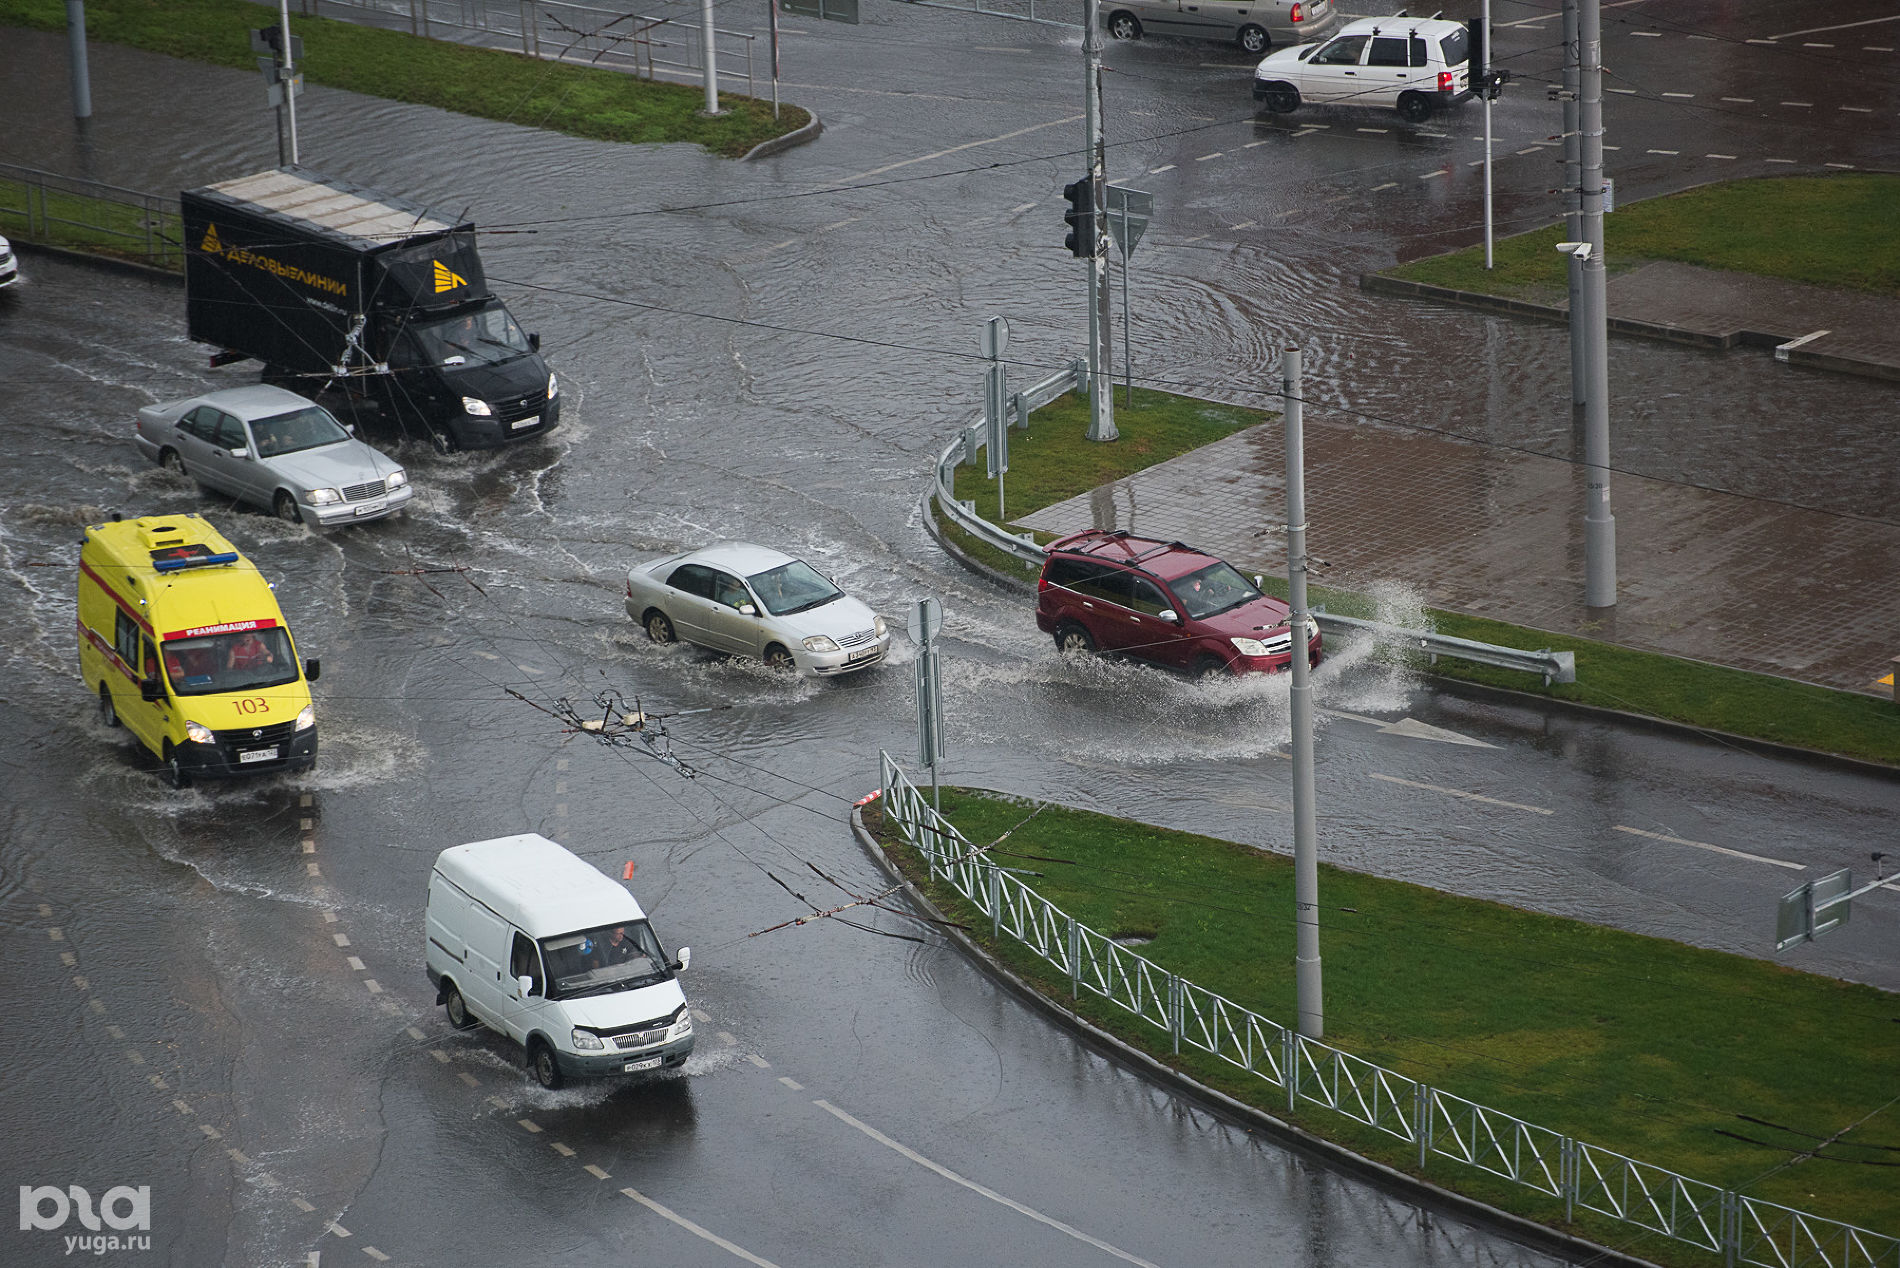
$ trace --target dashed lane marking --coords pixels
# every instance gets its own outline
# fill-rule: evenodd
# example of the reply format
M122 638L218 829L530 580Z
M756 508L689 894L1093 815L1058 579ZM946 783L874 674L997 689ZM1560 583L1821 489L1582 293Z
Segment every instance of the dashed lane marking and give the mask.
M1727 154L1709 153L1704 156L1705 158L1721 160L1735 160L1737 156Z
M1762 856L1710 843L1696 841L1619 824L1613 826L1615 831L1668 843L1688 846L1750 861L1777 866L1792 870L1806 870L1806 865L1794 862Z
M378 1262L385 1262L389 1260L389 1256L375 1247L367 1245L363 1247L363 1253L367 1256Z
M550 1148L559 1154L564 1157L571 1157L575 1156L575 1151L570 1147L561 1142L550 1142Z
M1612 93L1624 95L1636 95L1638 90L1631 88L1611 87L1606 90Z
M1798 108L1812 108L1813 102L1797 101L1782 101L1779 104L1785 107Z
M293 1197L291 1200L293 1204L306 1214L315 1212L316 1207L301 1197Z
M1672 92L1664 92L1660 95L1665 98L1684 99L1692 99L1696 95L1692 93Z
M1652 148L1645 152L1652 154L1671 156L1679 155L1680 151L1665 149L1656 149Z
M414 1026L406 1027L406 1033L413 1039L420 1042L426 1040L426 1035L420 1030Z
M760 1056L756 1054L747 1053L746 1059L760 1069L766 1069L770 1068L770 1063Z
M1797 162L1796 160L1784 158L1766 158L1762 161L1766 163L1781 164L1793 164Z
M326 1226L326 1231L344 1240L354 1235L346 1228L335 1222L332 1222Z
M460 1071L457 1076L468 1086L472 1088L481 1086L480 1080L470 1073L466 1071Z
M1855 165L1842 163L1829 162L1822 165L1828 168L1840 170L1855 170Z
M1224 152L1215 152L1199 156L1194 160L1197 162L1204 162L1224 156Z
M531 1134L536 1134L541 1133L543 1129L540 1126L529 1119L524 1118L517 1120L518 1125Z
M902 1156L950 1181L1082 1242L1112 1255L1124 1261L1148 1268L1157 1268L1153 1264L962 1176L920 1154L826 1101L819 1098L814 1104L873 1140L893 1150Z
M1249 220L1232 226L1234 231L1240 231L1256 227L1258 222L1253 220Z
M1355 130L1360 133L1365 133L1383 135L1388 133L1390 129L1371 127L1359 127Z
M1255 148L1269 143L1268 140L1263 139L1245 143L1242 148L1246 149Z
M1446 175L1446 171L1442 169L1423 174L1418 177L1419 180L1427 180L1437 178Z
M448 1063L451 1059L448 1053L440 1048L430 1050L430 1055L439 1062L444 1064Z
M623 1188L620 1193L698 1237L759 1268L778 1268L773 1262L760 1257L701 1226L632 1188Z
M600 1180L606 1180L611 1178L609 1174L595 1164L587 1164L582 1168Z
M1007 214L1012 215L1017 215L1037 207L1037 203L1031 202L1019 205L1011 209Z
M1532 146L1527 148L1519 150L1515 152L1518 156L1528 155L1540 152L1540 147L1536 146Z
M1370 778L1422 790L1432 791L1459 798L1502 807L1522 810L1547 816L1553 815L1555 810L1502 800L1462 790L1409 780L1376 772L1370 772Z
M352 955L345 958L346 962L353 971L361 972L366 970L366 965L359 957Z
M1370 192L1379 192L1388 189L1397 188L1397 182L1387 182L1373 187Z
M782 1076L777 1080L787 1088L794 1091L800 1091L804 1090L802 1085L797 1082L789 1076Z
M1026 127L994 137L969 142L931 153L892 163L843 178L841 183L866 179L911 165L955 154L966 150L999 143L1049 128L1065 126L1081 121L1084 116L1076 115Z
M1175 170L1176 165L1172 164L1168 164L1150 169L1148 174L1152 175L1164 173L1168 171Z
M335 945L340 948L348 947L352 944L347 934L341 933L337 933L332 935Z
M1873 113L1873 108L1848 105L1842 105L1838 109L1845 111L1860 113Z

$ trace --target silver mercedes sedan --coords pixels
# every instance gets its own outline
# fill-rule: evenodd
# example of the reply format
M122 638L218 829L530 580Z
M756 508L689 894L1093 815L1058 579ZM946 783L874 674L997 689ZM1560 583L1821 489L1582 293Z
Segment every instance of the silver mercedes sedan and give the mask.
M799 559L771 549L743 543L724 543L634 566L628 573L625 609L655 643L687 642L716 651L756 659L774 668L791 669L808 676L837 676L867 668L883 660L892 641L885 620Z
M382 518L400 511L413 495L404 468L357 438L322 406L281 388L262 384L227 389L138 411L134 441L149 459L195 480L200 486L269 509L287 521L327 527Z

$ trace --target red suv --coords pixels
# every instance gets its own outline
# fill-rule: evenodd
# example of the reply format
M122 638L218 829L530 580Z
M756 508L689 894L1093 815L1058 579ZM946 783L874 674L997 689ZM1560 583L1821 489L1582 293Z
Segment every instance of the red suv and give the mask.
M1275 672L1287 669L1291 659L1287 604L1265 595L1226 562L1181 544L1136 537L1125 531L1088 530L1051 543L1038 585L1037 622L1063 652L1123 654L1197 676L1215 673ZM1323 659L1318 625L1308 616L1308 663L1316 665Z

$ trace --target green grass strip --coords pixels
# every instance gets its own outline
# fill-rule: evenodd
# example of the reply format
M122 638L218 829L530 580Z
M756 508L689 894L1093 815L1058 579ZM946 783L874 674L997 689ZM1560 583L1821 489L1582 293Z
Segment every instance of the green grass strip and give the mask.
M1900 175L1844 172L1827 176L1750 179L1703 186L1677 194L1622 205L1604 219L1607 263L1613 273L1658 259L1875 294L1900 295L1900 236L1893 229L1900 212ZM1553 248L1566 234L1562 224L1495 241L1493 270L1485 270L1481 245L1387 269L1388 276L1444 287L1547 303L1566 298L1566 261Z
M720 156L739 157L759 143L806 125L810 115L800 107L784 105L774 121L770 102L722 92L722 116L703 118L704 88L642 80L626 73L566 64L332 20L298 16L291 29L304 43L307 82L598 140L633 143L693 142ZM88 0L88 38L257 73L248 31L272 24L271 11L243 0ZM53 31L67 29L64 0L0 0L0 23ZM258 128L269 130L260 79Z
M1900 1231L1900 996L1764 963L1321 865L1319 882L1326 1042L1448 1092L1693 1178L1877 1231ZM1293 879L1290 859L1224 841L1052 805L1022 824L1034 803L997 794L945 788L944 812L972 842L983 846L1020 824L995 856L1052 903L1100 934L1149 938L1140 955L1285 1026L1295 1019ZM1085 992L1073 1000L1069 982L1012 938L991 942L990 921L943 884L923 881L916 852L887 839L888 854L976 939L1047 995L1175 1068L1278 1117L1287 1117L1284 1091L1202 1052L1171 1053L1166 1033ZM1550 1224L1561 1224L1562 1204L1450 1160L1432 1159L1421 1173L1416 1148L1310 1105L1291 1115L1301 1126L1404 1170ZM1707 1265L1712 1257L1617 1222L1583 1215L1575 1227L1585 1235L1660 1262ZM866 823L881 834L885 822L873 812Z
M162 212L151 218L141 206L50 189L43 196L23 182L0 178L0 233L19 241L29 241L182 271L181 222L177 212Z

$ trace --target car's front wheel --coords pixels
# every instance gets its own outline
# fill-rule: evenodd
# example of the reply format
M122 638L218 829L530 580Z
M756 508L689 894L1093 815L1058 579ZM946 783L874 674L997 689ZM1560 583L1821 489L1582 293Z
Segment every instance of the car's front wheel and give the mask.
M1403 93L1398 99L1397 110L1403 120L1413 123L1421 123L1429 119L1434 111L1434 105L1430 97L1418 92Z
M1257 94L1259 103L1265 111L1275 114L1288 114L1294 112L1302 102L1299 93L1291 84L1275 83L1266 86Z
M275 496L273 506L277 517L289 523L296 524L303 522L295 497L287 491L279 490Z
M650 640L656 644L667 645L677 642L677 635L669 618L657 609L651 609L643 616L643 623Z
M530 1066L536 1082L545 1089L556 1090L562 1087L565 1081L552 1047L545 1041L537 1038L529 1049Z
M1139 19L1132 13L1125 11L1118 11L1110 15L1108 22L1108 30L1112 37L1119 40L1133 40L1141 38L1143 29Z
M181 757L175 748L169 742L165 744L162 756L163 766L162 774L169 787L175 790L183 790L189 788L192 782L190 775L185 769Z
M778 672L795 672L797 663L787 648L775 643L764 649L763 662L768 669Z
M1264 55L1272 48L1271 38L1263 28L1257 25L1249 24L1240 29L1237 36L1237 43L1244 52L1253 55Z
M1055 631L1054 640L1058 652L1064 655L1081 656L1093 655L1096 651L1096 643L1087 630L1079 624L1069 622L1063 624Z
M116 706L108 684L101 682L99 696L99 711L100 719L106 726L115 728L121 725L116 710Z
M1218 657L1210 654L1204 654L1194 662L1194 675L1197 679L1206 680L1227 677L1230 671L1227 663Z

